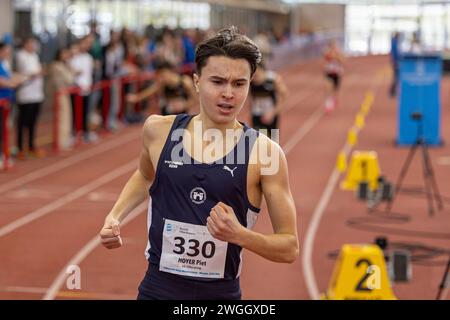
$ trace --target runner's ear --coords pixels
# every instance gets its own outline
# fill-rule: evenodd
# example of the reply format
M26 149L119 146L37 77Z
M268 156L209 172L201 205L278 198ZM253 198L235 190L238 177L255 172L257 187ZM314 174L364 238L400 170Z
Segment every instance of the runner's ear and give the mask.
M193 81L195 89L197 93L199 92L199 88L198 84L199 80L199 76L195 73L193 75Z

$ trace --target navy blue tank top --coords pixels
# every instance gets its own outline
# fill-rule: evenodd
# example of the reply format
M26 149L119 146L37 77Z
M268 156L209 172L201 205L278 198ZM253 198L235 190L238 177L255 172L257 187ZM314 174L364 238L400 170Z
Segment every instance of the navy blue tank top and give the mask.
M163 243L163 232L172 227L164 222L173 221L195 225L204 226L212 208L220 201L232 207L240 223L247 228L252 228L255 222L260 209L253 206L249 201L247 193L247 173L250 154L258 135L257 131L248 127L244 123L243 132L233 150L224 157L210 164L197 162L186 152L182 144L183 132L193 117L192 115L181 114L176 116L160 156L156 169L154 181L149 191L150 197L148 212L148 230L149 240L146 251L146 256L151 265L160 266ZM226 246L225 266L222 279L229 280L238 278L241 272L242 260L242 247L228 242ZM187 274L179 276L186 277L202 281L213 281L214 279ZM212 254L211 248L200 247L191 249L197 252L204 249ZM172 251L177 252L184 249L180 247ZM186 250L196 243L185 246Z

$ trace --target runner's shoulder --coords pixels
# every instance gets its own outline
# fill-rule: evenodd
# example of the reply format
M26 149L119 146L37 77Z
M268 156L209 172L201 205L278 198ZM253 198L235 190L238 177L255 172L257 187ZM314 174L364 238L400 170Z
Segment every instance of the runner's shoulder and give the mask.
M266 165L270 166L273 160L278 161L286 158L284 151L280 145L275 141L263 134L261 132L255 142L255 147L251 153L251 163L256 163L260 166L266 166ZM269 163L266 162L269 161Z
M284 154L284 152L280 145L275 141L270 138L264 134L260 133L257 138L256 142L258 145L258 147L266 147L270 149L268 150L273 150L283 152Z
M143 129L143 133L146 138L150 140L155 140L159 138L165 139L167 136L174 121L176 117L175 115L162 116L160 115L150 115L146 120Z

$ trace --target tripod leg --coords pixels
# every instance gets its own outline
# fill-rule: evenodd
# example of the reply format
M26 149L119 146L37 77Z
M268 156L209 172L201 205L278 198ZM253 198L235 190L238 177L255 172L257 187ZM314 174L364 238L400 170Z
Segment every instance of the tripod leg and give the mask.
M392 198L387 202L387 206L386 207L385 212L390 212L391 210L392 205L395 199L396 195L400 190L404 178L411 163L411 161L417 148L418 144L419 143L415 143L410 149L407 157L403 165L399 176L395 185L395 187Z
M441 300L441 299L446 296L441 294L448 289L449 283L450 277L449 279L450 263L450 255L448 260L446 268L444 272L443 278L440 285L439 284L439 289L437 295L436 300Z
M432 166L431 159L429 155L428 148L425 144L424 147L424 154L427 164L429 175L430 180L432 188L434 198L437 204L438 209L441 210L443 209L443 204L441 196L438 187L434 173L433 167Z
M423 157L422 161L424 178L425 190L427 196L428 204L428 210L430 215L433 215L434 211L433 198L431 187L430 176L431 175L426 152L425 149L426 148L424 144L421 144L422 153Z

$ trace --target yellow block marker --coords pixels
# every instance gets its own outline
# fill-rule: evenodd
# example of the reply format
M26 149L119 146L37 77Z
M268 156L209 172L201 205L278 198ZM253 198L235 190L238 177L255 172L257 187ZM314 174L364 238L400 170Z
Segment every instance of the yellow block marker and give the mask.
M355 121L355 125L357 128L361 129L363 128L365 124L365 120L363 115L361 113L357 113L359 114L357 115Z
M346 190L356 190L361 182L368 182L370 190L375 191L378 185L378 178L380 174L380 169L379 167L377 153L374 151L353 151L350 162L349 170L347 170L347 174L345 180L340 184L341 189Z
M373 92L368 92L366 95L366 102L370 105L372 105L374 101L374 96Z
M357 142L357 133L355 129L353 128L349 130L347 137L347 142L350 146L354 146Z
M345 172L345 171L347 167L347 163L346 156L345 152L341 151L338 155L336 166L337 170L341 173Z
M388 275L383 252L377 245L352 245L346 244L342 246L337 262L336 262L326 295L321 295L322 298L333 300L395 300L397 299L392 290Z
M361 106L360 113L363 114L365 116L367 116L368 112L369 113L371 105L367 103L365 103Z

